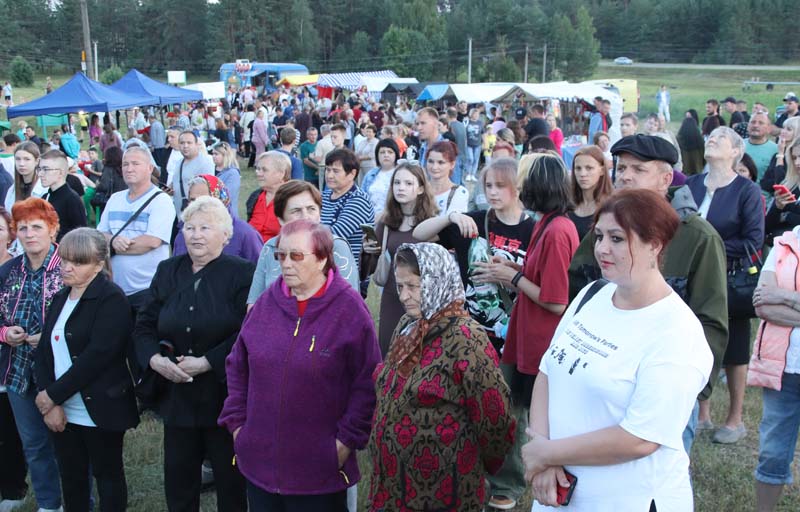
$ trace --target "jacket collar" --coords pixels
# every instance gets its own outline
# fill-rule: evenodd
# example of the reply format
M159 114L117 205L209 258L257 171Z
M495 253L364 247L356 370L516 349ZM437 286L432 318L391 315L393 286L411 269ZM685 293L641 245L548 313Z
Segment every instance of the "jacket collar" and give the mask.
M108 277L101 270L88 286L82 295L81 299L91 299L98 298L104 286L108 280Z

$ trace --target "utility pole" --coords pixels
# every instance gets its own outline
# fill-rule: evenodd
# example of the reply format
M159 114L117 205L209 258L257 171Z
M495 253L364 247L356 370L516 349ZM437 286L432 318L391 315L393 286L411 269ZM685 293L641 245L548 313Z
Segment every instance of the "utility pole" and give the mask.
M99 79L98 60L98 43L96 40L93 42L94 48L94 54L93 52L94 60L94 67L95 79Z
M526 42L525 51L524 72L524 82L527 83L528 81L528 70L529 50L529 46Z
M95 69L93 64L91 40L88 13L88 9L86 0L80 0L81 19L83 39L83 44L89 77L93 79L98 79L94 72Z
M543 57L542 78L542 83L546 83L546 76L547 54L547 43L545 42L543 50Z
M468 83L471 83L472 73L472 39L470 36L468 39Z

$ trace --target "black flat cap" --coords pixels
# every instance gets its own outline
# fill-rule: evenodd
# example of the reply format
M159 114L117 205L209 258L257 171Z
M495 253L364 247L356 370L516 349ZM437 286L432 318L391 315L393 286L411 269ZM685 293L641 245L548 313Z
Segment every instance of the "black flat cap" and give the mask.
M664 161L674 166L677 163L679 158L677 149L668 141L660 137L640 134L636 134L622 138L611 147L611 151L612 155L618 155L624 153L630 153L642 160L646 161L657 160Z

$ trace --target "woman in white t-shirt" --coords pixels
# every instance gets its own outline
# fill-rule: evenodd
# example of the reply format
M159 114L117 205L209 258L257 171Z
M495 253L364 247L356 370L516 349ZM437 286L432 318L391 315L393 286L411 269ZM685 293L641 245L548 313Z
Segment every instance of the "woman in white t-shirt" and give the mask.
M378 141L374 149L375 159L378 166L366 173L361 184L361 189L367 193L374 210L376 219L379 218L385 207L393 173L400 157L400 151L396 143L390 139L383 139Z
M570 511L614 512L624 510L671 512L692 512L693 500L689 471L689 460L681 438L699 392L703 389L712 367L712 356L698 319L666 283L659 269L664 250L679 226L679 217L661 195L645 190L626 190L615 193L599 210L595 229L595 256L608 283L599 280L582 291L564 315L541 363L533 394L529 434L533 439L522 448L527 478L533 485L534 511L546 510L557 503L557 486L570 487L565 470L577 477L569 505Z
M451 179L456 163L458 152L456 145L449 141L443 140L433 144L427 151L426 168L436 203L439 209L439 216L446 217L452 212L462 213L468 211L469 193L465 187L452 182Z

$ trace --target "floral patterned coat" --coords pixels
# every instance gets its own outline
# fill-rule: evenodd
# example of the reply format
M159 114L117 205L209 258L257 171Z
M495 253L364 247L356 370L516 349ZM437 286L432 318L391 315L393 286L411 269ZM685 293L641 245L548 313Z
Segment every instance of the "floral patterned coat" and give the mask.
M373 467L369 498L369 510L377 512L404 511L456 511L481 510L485 497L484 474L498 471L513 443L516 423L510 412L509 390L499 369L498 356L479 324L467 317L450 317L432 325L423 341L420 362L405 380L394 368L382 363L375 370L376 392L378 399L369 446ZM395 332L395 337L411 320L404 315Z

